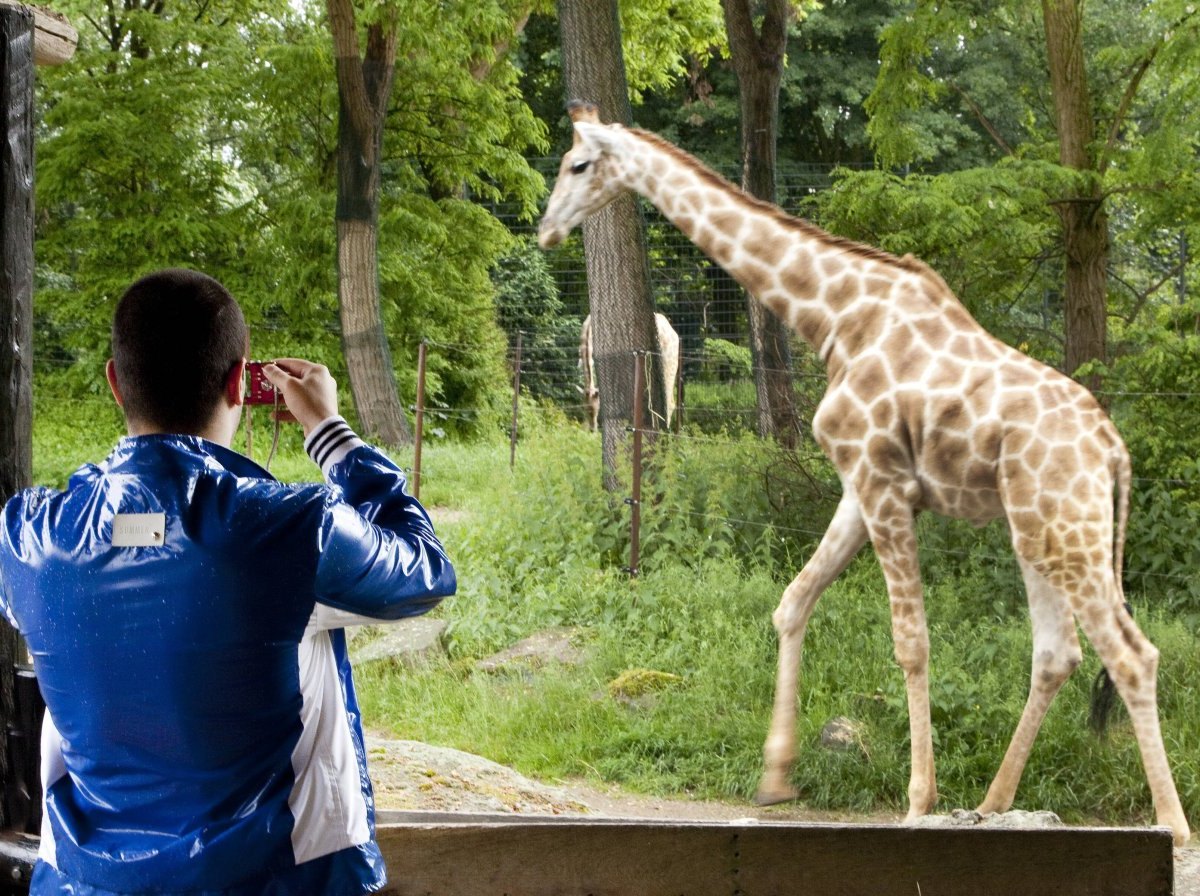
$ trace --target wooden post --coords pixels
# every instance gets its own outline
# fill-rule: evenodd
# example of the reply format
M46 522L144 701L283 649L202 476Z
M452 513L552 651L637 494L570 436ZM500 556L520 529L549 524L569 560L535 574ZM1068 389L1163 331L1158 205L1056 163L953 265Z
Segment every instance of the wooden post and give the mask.
M522 334L518 331L516 338L514 365L513 403L510 436L510 470L515 468L515 456L518 434L519 397L522 353Z
M642 463L642 442L643 412L645 400L645 388L644 371L646 352L635 352L633 356L634 360L634 380L632 443L632 494L626 501L631 509L631 529L630 564L628 571L631 577L637 577L640 563L640 522Z
M413 497L420 499L422 449L426 375L426 359L427 343L423 339L419 345L418 362L418 380L415 413L414 462L412 488Z
M74 30L56 13L0 0L0 109L4 116L4 134L0 146L0 343L0 503L32 483L32 315L33 281L34 65L63 63L73 54L77 36ZM2 827L28 833L39 830L41 813L37 744L42 712L37 687L14 688L17 673L31 680L28 668L20 665L24 654L17 633L6 622L0 623L0 731L6 735L0 754L0 779L3 783ZM29 868L14 859L5 865L5 876L16 884L27 884Z
M33 16L30 10L18 7L0 7L0 100L7 128L0 152L3 192L0 202L0 230L3 255L0 267L0 381L4 385L0 403L0 501L5 501L30 484L32 473L32 368L33 206ZM3 827L24 830L29 824L28 812L22 812L22 793L37 782L26 782L6 736L0 754L0 775L3 781ZM5 732L18 717L15 701L15 671L23 653L16 631L5 623L0 631L0 732Z

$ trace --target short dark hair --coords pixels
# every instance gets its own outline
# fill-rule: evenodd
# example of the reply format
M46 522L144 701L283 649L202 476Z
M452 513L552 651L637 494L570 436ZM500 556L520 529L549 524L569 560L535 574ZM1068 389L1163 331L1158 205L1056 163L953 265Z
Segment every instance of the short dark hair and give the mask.
M113 319L112 346L116 377L127 418L165 431L197 434L207 425L221 397L230 371L245 355L248 345L248 332L241 309L226 287L210 276L191 270L167 269L145 276L132 284L119 301Z

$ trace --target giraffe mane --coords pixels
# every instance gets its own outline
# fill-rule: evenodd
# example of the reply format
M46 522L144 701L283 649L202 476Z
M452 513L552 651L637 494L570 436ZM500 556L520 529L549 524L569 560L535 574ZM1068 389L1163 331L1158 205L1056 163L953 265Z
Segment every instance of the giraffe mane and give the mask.
M701 178L716 186L720 186L730 191L744 203L771 217L785 226L834 248L865 259L885 263L919 275L930 280L940 298L953 297L953 292L938 273L926 263L910 254L899 256L871 245L833 234L803 218L787 213L776 205L753 196L713 170L691 154L654 133L637 128L628 128L628 132L654 145L697 172Z

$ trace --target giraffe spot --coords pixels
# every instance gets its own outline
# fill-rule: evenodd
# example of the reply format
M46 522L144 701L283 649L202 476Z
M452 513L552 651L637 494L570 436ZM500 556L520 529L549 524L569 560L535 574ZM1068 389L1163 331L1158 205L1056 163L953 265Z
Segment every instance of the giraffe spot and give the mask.
M839 445L834 448L831 460L837 469L844 472L850 471L857 461L859 454L857 450L847 445Z
M1106 466L1105 461L1107 452L1103 451L1095 441L1087 440L1078 445L1079 456L1084 469L1093 470Z
M691 185L690 179L684 174L677 172L669 173L665 165L661 167L655 166L652 171L653 174L663 180L663 190L668 193L677 194L686 191Z
M978 462L972 462L967 468L965 483L968 489L977 491L994 490L996 486L995 467L989 464Z
M959 481L965 464L970 455L969 445L966 439L956 433L941 431L933 434L927 444L928 466L938 474L944 481Z
M918 325L922 337L928 345L936 347L941 346L949 337L949 329L943 320L936 318L925 318Z
M819 311L796 302L785 302L785 310L778 313L790 327L802 335L815 348L819 349L826 342L832 325L828 317Z
M774 279L773 271L759 264L748 260L740 264L735 278L740 283L753 295L761 298L768 307L779 317L786 319L785 313L789 303L781 296L773 295L769 297L766 294Z
M856 369L851 372L849 383L852 389L857 395L869 398L881 394L888 386L890 382L888 374L881 360L873 355L863 359Z
M1001 439L1001 452L1006 456L1020 455L1029 444L1032 437L1031 431L1025 426L1015 426L1008 425ZM1005 424L1011 424L1011 420L1005 415Z
M792 309L792 303L786 298L774 292L762 296L764 305L774 314L782 320L786 322ZM748 290L755 295L760 295L759 291L746 284Z
M711 213L709 217L710 223L722 234L728 238L733 239L739 234L744 218L743 213L727 209L720 209Z
M892 280L886 277L874 274L866 276L863 280L863 292L866 294L876 298L884 299L888 298L891 293L894 284Z
M900 470L908 466L908 462L902 447L887 436L877 435L870 439L867 445L867 457L869 462L874 469L882 471Z
M893 369L895 380L899 383L909 383L920 379L920 375L929 365L931 358L926 348L919 343L913 342L911 335L907 330L897 329L885 342L883 349L884 353L893 360Z
M1003 431L1001 426L994 422L982 422L975 430L974 445L976 455L991 462L997 459L1000 454Z
M969 418L966 408L959 402L951 400L939 406L933 421L934 426L938 431L961 432L966 431Z
M779 267L790 244L776 228L764 221L759 220L754 223L746 240L749 249L766 265L773 269Z
M1057 488L1065 489L1067 476L1080 468L1077 454L1073 445L1060 444L1052 447L1049 452L1048 463L1050 467L1063 482Z
M879 398L870 406L870 417L872 425L878 429L890 429L896 421L897 413L894 402L889 398Z
M1011 507L1029 507L1033 505L1036 494L1033 484L1024 474L1022 470L1018 467L1016 472L1006 465L1004 469L1003 477L1006 483L1006 503Z
M1045 462L1048 451L1048 448L1043 440L1039 437L1034 437L1030 443L1025 454L1025 458L1031 470L1040 471Z
M860 313L856 314L852 322L839 325L842 349L850 357L858 356L865 349L877 343L885 323L885 316L878 309L864 308Z
M931 368L932 372L928 377L928 385L931 390L944 391L957 388L963 379L964 369L958 360L942 357Z
M724 267L728 268L731 264L735 254L736 250L735 244L726 239L715 239L712 244L711 251L712 256Z
M814 275L811 257L806 253L799 253L791 263L781 270L781 281L785 290L794 296L807 298L816 296L818 289L818 283Z
M1037 403L1033 394L1023 392L1015 394L1009 393L1003 397L1000 410L1002 416L1006 422L1030 422L1036 419L1038 415Z
M853 302L860 294L860 286L857 278L848 274L844 274L833 279L827 286L824 298L825 304L835 313L841 312ZM807 261L811 266L811 259Z

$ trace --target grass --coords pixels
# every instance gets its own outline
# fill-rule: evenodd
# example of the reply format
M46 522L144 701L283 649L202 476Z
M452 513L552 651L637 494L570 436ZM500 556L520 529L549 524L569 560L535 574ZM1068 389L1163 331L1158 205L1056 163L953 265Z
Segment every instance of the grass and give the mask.
M756 787L774 687L776 645L770 613L832 513L832 493L821 476L804 477L753 438L685 433L657 448L646 482L641 575L633 581L621 569L628 557L627 507L601 488L599 438L569 424L528 426L510 470L508 441L424 446L422 502L459 511L438 527L460 573L460 593L434 611L448 620L448 658L420 671L376 663L357 672L365 724L401 737L469 750L544 780L582 777L661 795L748 800ZM1003 526L977 531L929 519L921 524L922 555L932 647L931 692L942 808L976 805L995 772L1025 701L1030 661L1029 625ZM883 577L866 550L823 596L810 624L802 667L794 783L813 809L902 811L909 775L907 714L902 676L893 660ZM1136 746L1122 714L1108 738L1096 738L1086 727L1088 689L1099 662L1086 647L1084 664L1052 706L1017 795L1017 808L1053 810L1069 821L1145 824L1153 814ZM1147 596L1133 595L1138 620L1162 652L1159 683L1161 721L1185 811L1200 819L1200 650L1186 621L1160 612ZM104 457L119 432L119 417L98 410L80 421L52 402L38 404L35 422L35 479L60 486L75 464ZM585 657L579 665L519 676L477 672L475 661L551 625L574 627ZM630 670L651 670L679 678L644 701L614 701L607 685ZM814 747L824 723L841 714L864 724L863 750L835 754ZM315 476L292 426L285 428L274 469L285 479ZM259 422L254 455L261 460L269 443L269 427ZM400 452L396 460L411 468L412 455Z

